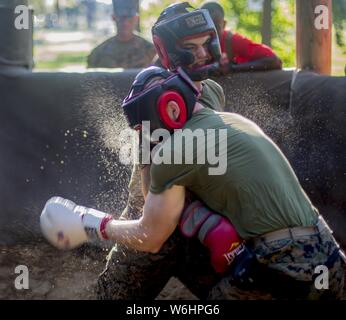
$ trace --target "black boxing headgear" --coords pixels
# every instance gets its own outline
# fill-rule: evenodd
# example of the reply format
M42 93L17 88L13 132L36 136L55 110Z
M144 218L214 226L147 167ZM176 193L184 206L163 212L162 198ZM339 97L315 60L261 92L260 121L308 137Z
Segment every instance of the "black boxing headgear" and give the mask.
M221 56L221 52L219 40L216 28L208 10L202 9L198 9L191 11L187 10L191 7L187 2L176 4L170 6L163 11L152 29L153 42L162 64L166 68L175 71L179 66L183 68L186 73L195 81L199 81L207 78L209 70L217 67ZM191 39L201 37L206 35L210 35L210 39L208 43L208 49L211 59L205 66L192 69L188 68L189 65L193 64L195 59L193 54L189 50L182 47L182 42L187 39Z
M182 70L178 70L178 73L172 73L162 68L156 67L150 67L140 72L136 77L133 83L129 93L123 102L122 107L130 127L140 131L143 121L150 121L150 127L151 131L160 128L168 129L171 133L174 129L180 129L185 125L186 121L190 119L199 94L198 90L190 79ZM167 106L168 102L173 100L178 104L180 111L179 117L175 120L172 120L167 113ZM154 79L157 80L152 86L149 81Z

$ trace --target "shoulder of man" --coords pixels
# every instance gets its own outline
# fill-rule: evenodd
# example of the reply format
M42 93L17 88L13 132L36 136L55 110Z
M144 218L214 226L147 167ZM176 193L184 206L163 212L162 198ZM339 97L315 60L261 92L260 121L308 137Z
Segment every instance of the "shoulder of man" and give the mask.
M150 185L150 191L155 194L161 193L175 185L189 186L194 181L195 165L187 164L185 162L185 154L186 146L183 145L187 140L182 138L184 135L183 131L178 130L165 141L155 153L150 169L151 182ZM197 154L193 148L192 153L193 158ZM175 142L179 144L175 146Z
M105 50L108 49L109 46L115 45L116 41L115 42L115 37L110 37L112 38L107 39L95 47L90 53L87 58L88 62L88 67L97 67L97 62L100 56L100 59L104 53Z
M136 43L137 43L144 47L149 48L153 48L154 50L154 46L153 43L141 36L136 34L135 37Z
M114 45L116 45L116 39L113 35L113 37L107 39L95 47L91 52L91 54L96 54L103 51L103 50L109 46Z
M253 42L250 38L246 37L246 36L236 32L235 32L233 33L232 34L232 38L231 36L232 43L235 43L241 41L249 41Z
M218 101L222 111L225 107L225 95L222 86L215 81L211 79L207 79L203 81L204 86L207 86L211 92ZM203 93L202 94L203 96Z
M142 55L146 62L144 64L143 62L143 67L146 66L150 65L154 63L154 58L156 55L156 51L154 46L153 43L142 37L138 35L136 35L134 45L138 51L142 53Z

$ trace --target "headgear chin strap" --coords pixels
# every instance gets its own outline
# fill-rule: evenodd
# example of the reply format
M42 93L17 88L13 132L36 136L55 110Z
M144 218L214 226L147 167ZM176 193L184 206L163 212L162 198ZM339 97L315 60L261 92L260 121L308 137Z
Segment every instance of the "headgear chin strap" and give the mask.
M161 14L158 20L152 28L153 41L162 64L166 68L175 71L179 66L183 68L193 81L199 81L207 78L210 70L215 70L218 66L218 62L221 56L221 52L219 40L216 28L208 10L202 9L197 9L189 12L187 8L193 8L186 2L169 6ZM191 39L200 37L210 35L210 39L208 43L208 49L211 59L207 64L202 67L192 69L187 66L194 64L195 58L191 51L182 47L180 43L186 39Z
M182 128L191 117L196 102L199 95L199 92L187 75L181 70L174 74L164 69L157 67L150 67L138 73L128 95L123 102L122 107L130 127L137 130L140 129L143 121L150 121L150 131L160 128L165 128L172 132L173 130ZM170 118L167 112L167 106L170 101L176 101L180 111L178 118L174 120ZM145 86L153 79L158 80L153 85Z

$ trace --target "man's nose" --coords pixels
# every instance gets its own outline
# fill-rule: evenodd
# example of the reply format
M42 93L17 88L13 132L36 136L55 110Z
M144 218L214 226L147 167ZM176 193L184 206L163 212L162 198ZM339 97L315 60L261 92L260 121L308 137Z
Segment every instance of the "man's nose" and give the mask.
M204 46L199 46L196 53L197 58L202 59L208 57L209 55L208 49Z
M124 27L130 25L130 22L128 18L126 17L122 17L119 22L120 22L120 25Z

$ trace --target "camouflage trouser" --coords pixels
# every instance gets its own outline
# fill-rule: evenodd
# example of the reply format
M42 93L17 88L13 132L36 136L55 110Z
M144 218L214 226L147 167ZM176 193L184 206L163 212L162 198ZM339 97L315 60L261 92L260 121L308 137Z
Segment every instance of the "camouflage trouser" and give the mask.
M342 298L344 282L344 262L336 249L337 249L337 244L330 232L326 228L323 232L308 236L283 239L269 242L262 240L258 241L252 248L256 256L258 262L257 266L264 272L257 272L258 283L250 289L236 287L231 276L225 276L210 292L209 299L256 299L260 298L267 299L338 299ZM326 266L328 271L328 289L316 289L317 275L319 278L320 272L315 273L316 266Z
M209 255L207 249L203 247L197 239L188 239L182 236L178 229L176 230L163 246L159 253L153 254L135 251L120 245L115 246L109 254L106 267L102 274L99 276L97 294L99 299L123 299L127 300L132 299L155 299L171 277L175 275L193 294L202 299L206 297L210 289L219 281L220 277L214 272L209 261ZM141 216L144 203L141 187L140 167L136 164L133 169L131 179L129 185L129 196L127 205L120 219L136 219Z

